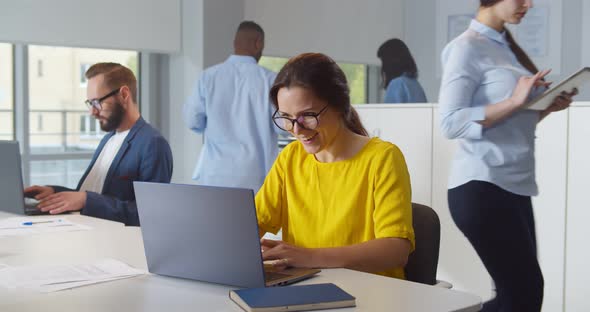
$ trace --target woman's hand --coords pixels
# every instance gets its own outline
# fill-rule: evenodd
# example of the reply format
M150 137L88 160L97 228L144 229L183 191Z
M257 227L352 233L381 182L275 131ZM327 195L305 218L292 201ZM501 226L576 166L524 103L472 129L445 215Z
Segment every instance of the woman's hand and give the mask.
M311 268L315 267L313 263L313 251L312 249L297 247L289 244L282 241L272 240L261 238L262 255L266 265L271 265L276 270L281 270L288 267Z
M314 268L345 268L374 273L406 266L412 243L408 239L400 238L390 237L374 239L361 243L341 247L319 248L305 248L297 247L281 241L261 239L262 253L263 260L265 260L265 267L277 270L281 270L287 267Z
M539 122L551 113L563 110L568 108L572 101L574 96L578 94L577 88L575 88L570 92L562 92L561 95L557 96L549 107L542 111L541 111L540 115Z
M552 83L541 80L552 70L548 69L548 70L539 71L535 75L531 76L521 76L510 98L515 108L520 108L528 102L528 98L530 94L533 87L538 87L540 86L547 87Z
M524 76L520 77L517 84L512 93L511 97L503 101L493 104L485 106L485 118L478 122L485 128L489 128L520 110L528 101L529 96L533 87L537 87L542 86L547 87L552 83L541 80L552 70L545 70L537 72L534 76Z
M572 102L573 101L573 97L578 94L578 89L574 88L571 92L567 92L563 91L560 95L556 97L550 106L543 111L544 112L548 113L560 111L568 108Z

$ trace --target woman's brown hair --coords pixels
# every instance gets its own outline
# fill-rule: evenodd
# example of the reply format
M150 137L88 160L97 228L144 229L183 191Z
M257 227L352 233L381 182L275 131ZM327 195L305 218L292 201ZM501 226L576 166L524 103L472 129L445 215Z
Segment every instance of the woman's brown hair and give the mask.
M519 45L517 44L512 35L506 28L505 30L506 34L506 38L509 44L510 49L514 54L521 65L534 75L538 72L538 69L529 57ZM490 7L503 0L480 0L480 7Z
M290 59L279 72L270 91L271 102L278 109L277 95L281 88L300 87L310 90L315 96L324 101L331 107L342 113L343 119L347 128L358 135L368 136L368 133L362 124L356 111L351 105L350 100L349 89L345 75L338 65L329 57L320 53L304 53Z

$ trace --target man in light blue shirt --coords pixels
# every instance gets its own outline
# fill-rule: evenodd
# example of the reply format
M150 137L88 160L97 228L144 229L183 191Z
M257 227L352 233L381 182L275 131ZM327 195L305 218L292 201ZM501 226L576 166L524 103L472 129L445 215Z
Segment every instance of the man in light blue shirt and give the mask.
M240 23L234 41L234 53L224 62L206 69L197 81L192 94L184 105L184 122L191 130L204 135L204 144L193 177L199 184L220 186L248 188L257 191L263 182L278 153L278 129L274 125L271 118L273 111L269 98L269 92L277 74L258 65L264 46L264 32L258 24L250 21Z

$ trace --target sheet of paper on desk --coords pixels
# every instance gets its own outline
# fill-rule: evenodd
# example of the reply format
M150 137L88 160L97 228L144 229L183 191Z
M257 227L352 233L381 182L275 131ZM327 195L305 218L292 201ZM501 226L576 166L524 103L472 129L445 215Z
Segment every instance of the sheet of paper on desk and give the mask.
M90 264L62 265L39 265L8 267L0 270L0 286L6 288L25 288L35 290L41 292L50 292L93 284L141 275L146 273L145 271L136 269L122 262L112 259L104 259Z
M14 217L0 220L0 237L7 236L21 236L62 232L90 230L92 228L85 225L74 223L63 217Z
M128 276L123 276L119 277L102 279L90 281L74 282L54 284L48 285L44 285L36 289L41 292L46 293L58 291L80 287L93 284L97 284L116 280L130 278L134 277L139 275L130 275Z

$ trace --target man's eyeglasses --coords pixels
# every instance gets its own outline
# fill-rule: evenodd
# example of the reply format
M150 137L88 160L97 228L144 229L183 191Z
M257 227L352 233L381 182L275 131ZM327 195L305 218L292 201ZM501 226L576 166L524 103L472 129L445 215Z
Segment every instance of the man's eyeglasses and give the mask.
M120 91L120 88L118 88L114 90L102 97L97 99L86 100L85 103L89 109L94 108L100 111L102 108L101 102L108 98L108 97L112 96L116 94Z
M324 107L318 113L308 112L304 113L298 117L294 119L282 116L277 116L278 110L274 112L272 119L276 126L285 131L292 131L296 122L301 128L309 130L314 130L319 125L319 121L318 116L328 108L328 104Z

